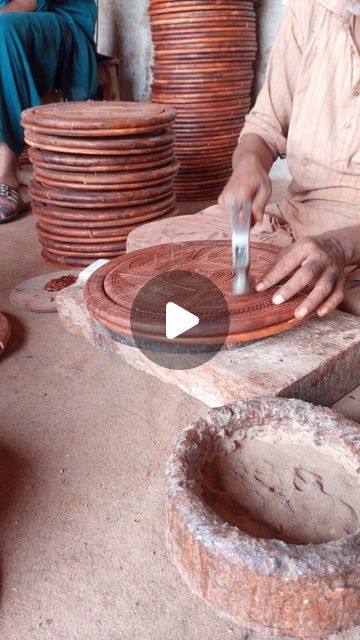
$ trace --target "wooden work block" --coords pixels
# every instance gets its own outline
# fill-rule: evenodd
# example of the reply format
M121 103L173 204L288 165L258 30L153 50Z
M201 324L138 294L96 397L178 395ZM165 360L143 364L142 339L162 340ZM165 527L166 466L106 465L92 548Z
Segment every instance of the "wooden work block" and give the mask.
M220 406L236 400L266 395L298 398L318 404L331 405L360 384L360 324L357 318L338 311L323 319L314 318L287 332L234 350L220 351L208 362L196 368L187 370L169 370L152 363L139 349L117 342L106 328L91 318L85 306L82 281L78 282L56 296L59 316L66 329L75 334L82 336L96 347L115 354L136 368L157 377L164 382L172 383L211 407Z

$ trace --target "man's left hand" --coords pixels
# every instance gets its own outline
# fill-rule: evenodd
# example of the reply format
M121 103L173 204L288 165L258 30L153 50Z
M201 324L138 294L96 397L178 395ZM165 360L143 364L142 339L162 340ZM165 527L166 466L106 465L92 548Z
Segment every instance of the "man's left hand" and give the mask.
M295 311L295 317L303 318L316 311L318 316L323 316L334 310L342 301L344 297L345 277L345 253L340 243L335 238L325 235L303 238L282 252L280 257L277 261L255 286L258 291L264 291L290 277L273 297L273 304L281 304L302 291L308 286L312 285L312 290Z

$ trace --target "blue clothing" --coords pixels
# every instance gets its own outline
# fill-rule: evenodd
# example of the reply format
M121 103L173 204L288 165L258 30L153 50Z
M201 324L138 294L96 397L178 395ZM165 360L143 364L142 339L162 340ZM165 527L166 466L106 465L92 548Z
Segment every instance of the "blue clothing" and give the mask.
M96 90L96 56L93 36L96 18L96 6L94 0L38 0L38 10L34 12L12 12L0 13L0 142L6 142L15 153L19 154L24 146L23 131L20 124L21 112L26 108L39 105L43 96L51 89L61 89L66 100L84 100L94 97ZM6 5L11 0L0 0L0 8Z

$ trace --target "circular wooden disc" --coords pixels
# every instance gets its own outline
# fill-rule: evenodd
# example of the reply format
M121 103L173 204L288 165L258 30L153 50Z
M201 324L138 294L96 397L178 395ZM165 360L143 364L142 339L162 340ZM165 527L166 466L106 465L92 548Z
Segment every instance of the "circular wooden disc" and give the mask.
M218 181L224 179L231 176L232 170L230 166L225 169L214 169L208 170L204 169L201 173L200 167L198 172L188 170L188 173L184 173L179 180L176 186L182 183L190 184L191 183L196 184L200 182L205 183L208 181Z
M94 235L94 229L88 228L66 227L45 223L41 220L36 226L39 233L46 238L61 243L71 242L78 243L86 243L90 244L120 242L124 242L130 232L137 228L139 225L106 228L100 229L95 229Z
M0 313L0 356L5 350L10 338L11 332L10 322L4 314Z
M188 37L190 34L195 33L200 36L204 34L208 36L229 35L235 37L250 37L256 40L256 28L255 24L250 26L249 23L244 22L240 22L228 24L224 23L220 26L215 22L212 24L205 23L199 23L197 24L191 23L188 28L183 24L155 25L153 22L151 29L152 35L158 37L163 36L167 37L182 36Z
M200 121L201 118L201 113L208 113L225 114L227 113L235 108L241 108L245 110L250 103L250 97L246 98L228 98L225 103L220 95L210 100L202 97L196 101L183 100L183 101L178 100L176 96L167 99L173 103L179 114L185 115L186 114L197 116ZM156 96L156 92L153 92L152 96Z
M161 19L161 15L166 19L169 13L176 14L171 16L174 23L178 18L183 17L192 19L201 18L214 18L218 19L235 18L239 17L254 20L256 17L254 9L254 5L246 7L240 7L234 3L225 3L220 7L217 8L213 3L209 3L200 5L192 3L186 3L184 2L180 4L173 3L167 7L163 5L153 6L149 7L149 13L151 17L151 22Z
M208 66L207 63L204 65L197 61L196 65L190 65L180 66L176 63L174 64L164 63L152 65L153 74L154 78L164 78L168 79L174 78L179 79L183 78L206 79L215 79L222 75L225 77L231 77L233 73L235 77L242 77L246 79L254 76L253 63L251 62L244 66L240 63L233 65L229 65L225 62L219 66Z
M213 161L217 163L220 156L218 147L210 148L204 148L206 147L197 149L196 154L198 161L196 165L195 160L194 154L191 154L189 149L183 151L178 153L182 168L193 168L195 164L195 166L201 167L204 160L208 159ZM236 145L231 146L227 146L221 149L221 155L227 161L231 157ZM175 185L179 177L175 177L174 183Z
M55 206L53 203L47 205L36 200L32 200L32 208L34 213L40 220L64 226L89 227L102 227L118 225L140 224L146 221L153 220L161 216L170 214L176 212L175 197L173 193L171 196L163 198L151 205L146 205L138 207L122 207L92 210L88 209Z
M186 105L179 105L179 122L185 121L188 122L200 122L204 120L213 118L218 119L224 119L231 118L235 115L238 117L247 115L250 102L250 98L249 97L247 104L243 103L239 106L239 104L231 102L226 110L223 106L217 109L215 105L211 106L196 104L198 105L193 104L193 108L190 112Z
M211 300L207 299L206 292L187 292L186 307L190 312L196 301L196 314L200 319L198 337L191 339L191 344L202 346L218 343L220 337L228 343L235 343L248 332L261 330L262 336L271 335L274 325L293 319L295 310L305 295L300 295L278 307L270 302L277 288L261 293L252 290L248 295L236 296L232 293L232 283L234 276L232 265L231 247L228 242L216 241L212 242L190 242L178 244L166 244L139 250L123 256L102 267L91 276L87 283L84 291L87 307L92 316L115 332L127 336L131 335L130 318L133 329L138 321L144 332L144 340L166 342L163 332L165 311L161 306L160 294L153 309L132 309L134 300L141 289L150 279L172 271L178 274L185 270L203 275L219 288L226 300L230 313L230 327L228 336L217 336L220 310L211 306ZM254 242L251 246L250 280L255 283L275 260L279 248ZM182 334L181 343L186 345L186 334ZM173 284L177 287L182 283L177 281ZM167 285L172 286L171 277ZM199 293L202 299L199 304Z
M125 138L116 137L114 138L106 138L76 139L50 135L44 135L40 133L28 130L25 130L25 141L31 147L35 147L45 150L97 155L117 155L121 152L128 154L140 154L166 151L172 148L172 144L174 140L174 136L173 132L155 136L141 136Z
M200 79L196 78L182 77L172 80L168 78L162 79L156 76L152 84L153 87L158 87L159 89L171 91L178 90L183 91L191 89L200 90L202 91L210 88L225 87L236 87L237 91L248 90L252 87L253 80L252 76L245 80L240 74L238 78L234 77L217 79L219 78L208 78Z
M255 24L256 18L254 11L240 11L235 8L230 8L220 11L210 7L206 10L191 10L187 7L174 7L169 11L157 10L159 11L149 10L151 26L157 26L166 24L175 27L177 24L182 23L187 19L190 26L195 23L202 22L211 24L215 23L222 24L231 22L233 25L237 21L251 25Z
M59 234L61 229L64 235L69 235L73 237L81 236L85 234L91 237L98 237L128 234L132 230L140 226L146 222L175 216L179 213L176 204L167 210L148 218L144 218L133 223L131 219L127 221L123 220L118 224L114 220L95 222L92 220L83 220L79 221L58 219L58 218L42 216L35 212L35 214L41 225L45 229L47 228L49 231L55 227Z
M45 287L51 280L60 278L63 276L73 276L77 278L78 274L75 269L71 271L58 271L37 276L19 284L10 292L10 303L19 308L41 313L57 313L56 300L56 291L48 291Z
M212 33L210 30L199 32L197 28L193 30L178 34L176 30L171 29L165 32L164 29L160 32L154 29L152 30L153 40L154 44L162 44L170 46L184 43L185 47L191 48L200 44L218 44L222 46L249 47L256 46L256 38L255 29L253 34L248 31L243 31L237 30L224 32L224 31Z
M63 255L68 254L82 257L85 253L85 257L91 256L94 253L102 252L103 253L110 253L113 255L117 255L125 249L126 243L126 237L121 238L116 242L100 242L99 239L93 243L88 243L76 240L73 242L65 238L64 241L56 240L52 239L51 234L47 234L47 232L42 232L38 227L38 238L40 243L44 246L51 249L55 253L57 252Z
M185 118L179 121L176 130L177 136L182 133L187 133L189 136L193 133L205 131L212 133L220 133L230 129L238 130L244 121L244 116L240 115L240 116L227 119L228 118L219 118L215 120L206 121L201 119L199 122L191 121L187 121Z
M37 227L42 233L46 233L50 239L61 241L71 241L82 242L82 241L91 243L96 242L112 242L114 239L117 240L126 238L128 234L139 226L138 224L127 226L94 227L63 226L45 221L39 218L39 222ZM162 217L157 218L161 219Z
M76 136L81 135L90 136L127 135L134 133L149 132L173 121L176 116L175 111L167 106L153 103L117 102L64 102L62 103L48 104L28 109L23 112L21 121L24 128L45 133L53 130L63 136Z
M140 189L128 191L104 191L96 193L89 191L84 191L52 187L45 187L35 180L32 180L29 189L31 197L46 203L72 207L94 208L115 207L120 205L129 207L133 205L149 204L157 201L162 197L171 195L172 191L172 183L146 189Z
M254 75L251 71L245 74L242 72L238 74L224 75L219 81L218 74L211 75L199 74L173 74L157 72L153 72L153 85L161 87L171 87L171 88L192 86L196 87L211 86L218 86L220 83L225 86L232 83L237 86L239 90L251 87L254 79Z
M213 52L206 52L201 50L197 52L189 53L188 52L184 53L183 51L178 53L173 52L160 48L155 52L155 62L162 59L167 60L167 62L176 64L180 61L185 61L192 64L196 67L199 61L203 61L209 64L216 61L226 62L228 66L237 64L239 60L244 59L254 62L256 58L256 52L241 52L237 51L233 52L227 51L217 51L217 49Z
M48 263L53 264L57 266L73 266L77 268L82 268L91 264L99 258L95 257L79 258L79 257L60 255L53 253L49 250L42 248L41 255ZM107 259L106 255L104 259Z
M195 58L199 55L204 56L214 54L216 54L215 57L224 55L227 56L230 54L245 55L254 59L256 54L257 49L257 45L242 46L240 45L217 42L213 44L200 42L196 43L190 43L188 48L180 42L176 44L165 43L161 48L158 48L157 53L158 56L170 56L175 57L179 55L183 57Z
M154 82L152 89L153 94L155 94L173 102L198 102L202 103L203 100L210 100L215 99L222 102L230 98L245 98L249 97L250 89L244 89L238 90L238 88L233 86L227 88L219 86L213 86L195 87L187 86L183 88L177 88L173 86L165 88L163 87L158 87Z
M175 63L171 60L161 59L155 59L152 63L152 68L154 72L161 71L166 72L201 73L205 72L214 74L224 71L230 72L233 70L253 70L253 63L248 60L238 59L236 63L232 66L230 66L225 62L219 60L209 63L208 61L199 59L195 67L193 63L185 60L181 60Z
M165 183L176 174L180 166L178 162L173 163L159 169L133 172L122 171L111 173L92 174L80 172L64 172L45 169L35 166L33 176L43 184L68 188L103 191L104 189L113 190L118 190L119 188L130 189L137 189Z
M237 134L229 138L219 138L218 140L214 139L210 141L205 140L201 142L195 142L191 141L181 142L179 141L178 147L179 153L184 152L190 152L192 148L192 150L197 153L201 151L205 151L209 149L217 150L219 154L224 149L225 153L229 146L235 147L238 138Z
M73 250L66 251L61 248L57 249L58 248L51 247L41 241L40 241L43 247L47 253L57 256L66 258L79 259L90 259L90 261L94 261L102 258L110 260L119 256L123 254L126 249L126 242L123 243L123 248L115 251L103 251L99 250L89 251L81 251L77 248Z
M164 152L149 154L142 156L129 156L125 155L113 156L98 156L75 154L68 154L43 150L33 147L29 149L29 156L32 163L38 167L50 169L57 171L79 171L84 170L97 173L118 171L119 170L130 171L150 169L161 167L170 163L174 160L174 153L172 148Z
M183 134L179 134L177 142L177 146L179 149L187 147L185 146L190 146L194 149L206 146L206 148L212 146L216 146L229 143L231 144L233 141L237 142L239 137L240 127L233 132L227 132L223 134L220 133L219 135L213 134L211 135L206 132L200 132L196 135L191 133L188 135Z
M158 37L154 36L153 40L155 47L165 48L172 52L182 48L184 54L188 53L194 53L199 50L202 52L212 51L215 49L219 48L219 51L249 51L256 50L256 44L255 40L243 41L237 38L228 39L228 40L217 38L208 37L198 38L194 38L191 40L183 40L181 34L178 38L172 38Z

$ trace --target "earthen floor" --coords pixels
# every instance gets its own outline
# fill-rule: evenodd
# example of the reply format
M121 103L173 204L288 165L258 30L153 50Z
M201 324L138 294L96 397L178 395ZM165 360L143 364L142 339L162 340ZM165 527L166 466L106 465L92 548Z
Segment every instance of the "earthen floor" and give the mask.
M40 258L32 215L26 215L20 221L0 227L0 309L11 316L14 335L7 353L0 362L1 389L0 394L0 551L1 591L0 640L221 640L232 638L239 640L268 640L268 634L256 635L235 628L230 622L221 619L189 593L172 564L165 546L163 526L164 468L174 439L179 431L208 408L184 393L128 366L113 357L95 350L83 340L66 332L55 314L39 315L13 308L8 301L10 291L18 282L55 269ZM338 404L339 411L360 421L360 392L359 388ZM360 640L360 630L341 635L343 640Z

